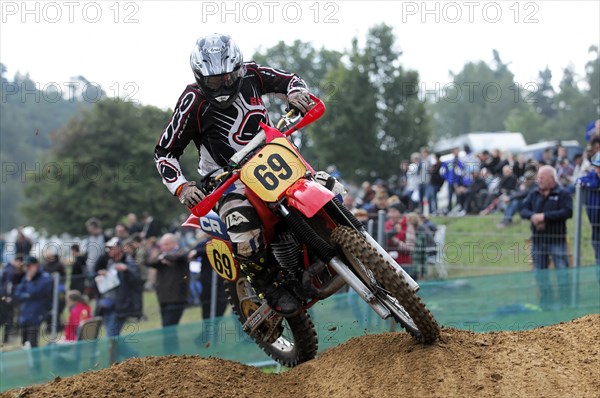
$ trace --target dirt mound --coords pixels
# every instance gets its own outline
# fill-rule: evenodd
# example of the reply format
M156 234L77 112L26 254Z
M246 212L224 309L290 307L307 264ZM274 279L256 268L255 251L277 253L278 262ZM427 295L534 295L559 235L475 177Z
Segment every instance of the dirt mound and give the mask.
M57 380L44 385L5 392L1 397L120 397L124 396L145 397L267 397L294 396L310 398L428 396L435 397L464 396L495 397L499 396L522 397L544 396L549 397L598 397L600 388L600 315L590 315L570 322L523 332L501 332L479 334L453 329L443 329L440 341L430 346L416 345L406 333L390 333L358 337L324 353L319 358L281 374L266 374L255 368L220 359L191 356L169 357L149 357L129 360L106 369Z

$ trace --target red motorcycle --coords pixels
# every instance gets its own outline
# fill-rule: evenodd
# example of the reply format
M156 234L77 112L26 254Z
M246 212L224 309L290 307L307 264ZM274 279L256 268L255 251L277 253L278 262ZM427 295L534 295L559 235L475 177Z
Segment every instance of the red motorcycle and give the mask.
M317 335L307 309L348 285L383 319L393 318L420 343L432 343L438 338L439 328L434 318L417 294L419 286L366 231L364 227L342 203L330 189L315 180L315 172L286 137L320 118L326 112L322 100L310 95L315 105L303 116L287 113L275 128L261 123L261 130L250 143L232 157L226 171L215 177L205 178L201 185L210 194L192 210L192 214L183 225L201 228L214 236L207 246L207 252L211 265L218 275L226 280L229 300L244 330L265 352L282 365L291 367L314 358L317 352ZM224 224L212 210L219 199L237 179L245 185L248 199L257 211L263 224L265 240L271 266L278 268L278 280L304 303L304 308L296 315L286 318L277 314L253 290L248 280L240 272L228 241Z

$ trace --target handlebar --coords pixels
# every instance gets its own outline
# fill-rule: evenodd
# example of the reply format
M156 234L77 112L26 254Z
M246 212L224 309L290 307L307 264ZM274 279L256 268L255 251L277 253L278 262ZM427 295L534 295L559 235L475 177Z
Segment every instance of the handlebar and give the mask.
M230 159L231 172L231 176L220 185L215 190L199 203L191 210L193 214L199 217L206 215L217 203L226 190L239 178L239 172L235 170L240 162L249 154L265 142L266 138L265 130L261 129L254 138L239 151L234 154ZM314 106L302 116L300 114L298 121L293 121L288 130L285 131L285 136L289 136L294 132L304 127L320 118L325 113L325 105L319 98L309 93L310 98L314 102ZM295 115L296 110L290 110L277 124L278 131L285 122Z
M291 109L288 113L281 117L281 118L275 127L279 130L281 130L285 125L286 124L291 124L296 121L291 121L290 119L295 116L300 117L302 116L298 113L296 109Z

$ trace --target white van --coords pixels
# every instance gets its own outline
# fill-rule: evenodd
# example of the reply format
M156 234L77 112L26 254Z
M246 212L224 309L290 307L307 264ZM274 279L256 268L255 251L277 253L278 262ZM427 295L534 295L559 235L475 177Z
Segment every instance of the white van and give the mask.
M458 147L462 151L467 144L473 153L477 153L486 150L491 151L494 149L516 153L521 152L527 144L522 134L517 132L498 131L500 132L474 132L465 134L455 137L440 140L432 146L432 151L441 155L444 155L452 152L452 149Z
M572 161L575 154L583 153L583 148L578 141L574 140L553 140L551 141L547 141L539 142L535 144L528 145L521 151L519 153L524 155L527 160L532 159L537 161L541 161L545 149L549 148L553 150L553 155L556 155L555 151L558 145L565 147L567 151L567 156L570 161Z
M457 147L460 148L459 157L463 159L466 154L464 150L466 144L470 147L471 154L480 153L486 150L490 152L495 149L508 152L517 153L521 152L527 145L522 133L514 132L498 131L500 132L474 132L438 141L432 147L432 152L439 154L441 163L452 159L452 150ZM444 184L438 194L438 207L441 208L447 207L447 184Z

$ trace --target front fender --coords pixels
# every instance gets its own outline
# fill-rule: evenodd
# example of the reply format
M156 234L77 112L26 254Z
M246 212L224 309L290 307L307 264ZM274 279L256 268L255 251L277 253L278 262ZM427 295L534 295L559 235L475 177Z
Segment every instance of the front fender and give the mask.
M286 192L286 196L288 199L288 205L298 210L307 217L310 218L314 216L322 207L334 197L334 194L320 184L316 182L304 179L298 179Z

